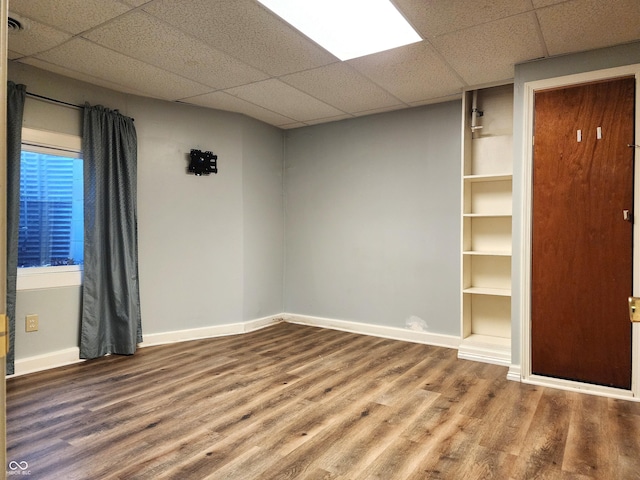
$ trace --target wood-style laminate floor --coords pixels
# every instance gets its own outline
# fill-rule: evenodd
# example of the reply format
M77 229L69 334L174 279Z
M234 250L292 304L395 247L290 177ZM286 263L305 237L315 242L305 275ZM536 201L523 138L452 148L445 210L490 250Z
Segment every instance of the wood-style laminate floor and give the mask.
M8 380L8 460L17 472L27 464L31 479L305 479L591 479L640 479L640 404L521 384L505 380L507 368L457 359L455 350L284 323L248 334L145 348L131 357L113 356Z

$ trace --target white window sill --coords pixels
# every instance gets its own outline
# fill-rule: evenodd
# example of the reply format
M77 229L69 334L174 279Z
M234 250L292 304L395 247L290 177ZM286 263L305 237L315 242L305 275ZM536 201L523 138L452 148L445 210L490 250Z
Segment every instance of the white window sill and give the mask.
M82 285L82 281L83 273L82 266L76 265L69 266L43 267L18 268L16 291L54 288L61 287L78 286Z

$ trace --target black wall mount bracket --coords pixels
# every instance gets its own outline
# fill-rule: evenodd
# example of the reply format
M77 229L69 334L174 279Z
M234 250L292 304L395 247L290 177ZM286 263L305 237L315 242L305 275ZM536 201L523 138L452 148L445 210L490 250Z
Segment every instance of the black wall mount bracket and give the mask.
M188 173L192 173L197 176L208 175L211 173L217 174L218 171L217 166L217 155L215 155L210 151L203 151L192 149L190 152L190 162L188 168Z

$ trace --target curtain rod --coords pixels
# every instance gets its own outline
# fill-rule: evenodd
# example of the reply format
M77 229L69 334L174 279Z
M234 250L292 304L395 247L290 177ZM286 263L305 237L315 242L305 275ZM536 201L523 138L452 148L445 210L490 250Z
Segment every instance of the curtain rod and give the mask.
M26 91L26 95L28 96L46 101L62 105L73 108L82 109L84 108L84 106L71 103L63 101L49 97ZM135 120L132 117L131 120Z
M78 105L59 100L29 92L27 90L26 95L32 97L59 104L74 108L82 109L84 107L79 105Z

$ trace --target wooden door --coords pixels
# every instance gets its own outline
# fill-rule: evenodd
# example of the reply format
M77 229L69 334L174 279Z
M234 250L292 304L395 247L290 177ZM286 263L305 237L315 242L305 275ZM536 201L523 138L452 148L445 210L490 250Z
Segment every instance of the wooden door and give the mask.
M632 293L632 223L623 218L623 210L633 210L633 173L634 149L627 144L634 144L635 79L631 77L557 89L535 92L535 111L533 177L531 346L532 373L548 376L627 389L631 389L631 325L629 320L627 299Z

